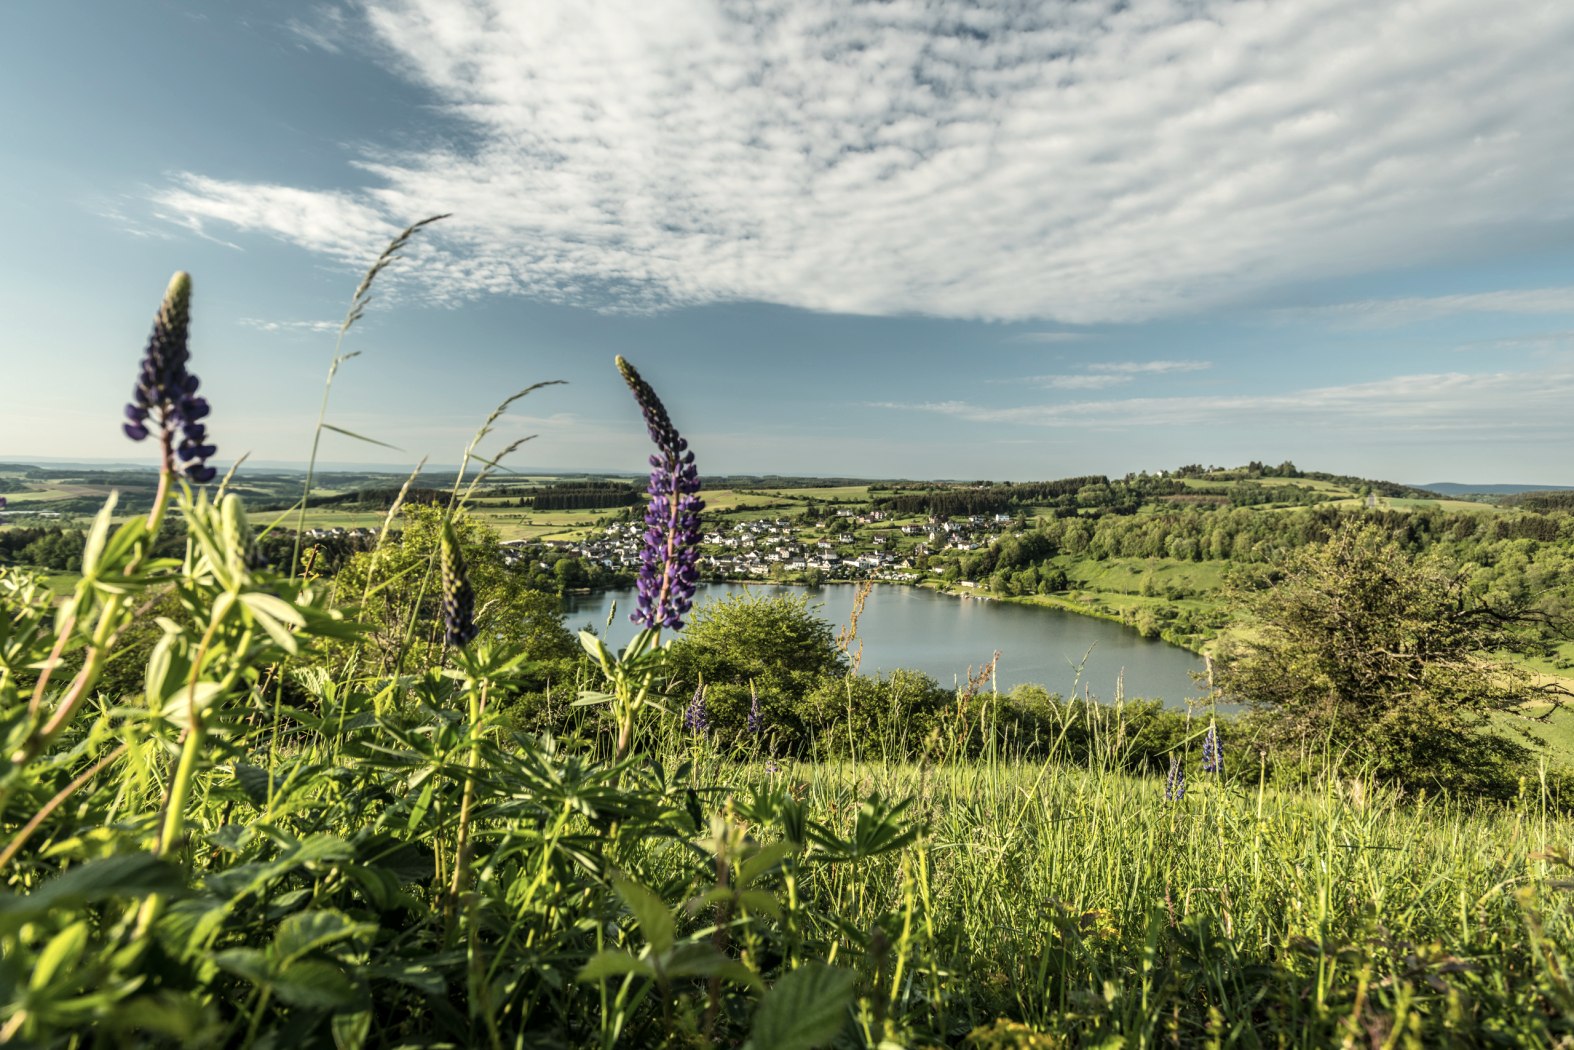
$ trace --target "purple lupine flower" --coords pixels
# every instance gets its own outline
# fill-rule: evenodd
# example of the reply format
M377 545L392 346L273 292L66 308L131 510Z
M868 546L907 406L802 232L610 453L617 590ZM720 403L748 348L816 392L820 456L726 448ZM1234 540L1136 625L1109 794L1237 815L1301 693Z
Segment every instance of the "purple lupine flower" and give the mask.
M666 628L681 630L698 582L697 560L700 537L700 513L705 505L698 495L700 481L692 452L676 430L656 393L621 355L615 362L638 402L659 454L650 456L649 500L639 576L637 607L629 619L652 629Z
M442 594L442 609L446 643L453 648L462 648L478 634L474 619L474 593L469 582L457 539L450 524L445 524L440 544L440 570Z
M204 419L210 410L207 400L197 395L200 380L187 370L191 280L186 272L178 272L172 277L155 320L130 403L126 404L123 431L134 441L143 441L152 433L158 433L165 452L164 469L179 469L191 481L200 484L212 481L217 471L205 463L217 450L209 443Z
M759 735L763 729L763 718L757 693L751 681L751 705L746 720L746 730L752 735Z
M3 511L7 505L6 497L0 496L0 511ZM4 524L4 517L0 515L0 524Z
M683 722L685 727L689 732L697 735L706 733L709 728L709 719L704 697L704 688L702 683L697 689L691 701L684 711Z
M1180 755L1171 755L1169 772L1166 778L1164 790L1164 797L1166 802L1178 802L1183 798L1186 790L1184 770Z
M1202 768L1206 773L1222 774L1222 751L1215 722L1210 721L1210 725L1205 736L1202 748Z

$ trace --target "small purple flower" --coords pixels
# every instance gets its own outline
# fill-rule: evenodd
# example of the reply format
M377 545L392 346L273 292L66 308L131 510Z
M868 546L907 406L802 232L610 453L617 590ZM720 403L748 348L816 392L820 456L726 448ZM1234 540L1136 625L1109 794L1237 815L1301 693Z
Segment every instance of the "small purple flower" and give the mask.
M123 432L134 441L144 441L152 432L158 434L165 451L164 469L179 469L191 481L200 484L212 481L217 472L205 462L217 451L208 441L206 426L202 421L211 411L206 399L198 396L199 379L187 370L191 282L188 274L178 271L170 281L154 323L130 403L126 404Z
M700 513L705 505L699 497L700 481L692 452L676 430L656 393L621 355L615 361L642 411L651 437L660 454L650 456L649 500L639 576L637 607L629 619L650 628L681 630L699 579L697 566L700 535Z
M1222 774L1222 751L1215 722L1210 722L1202 747L1202 768L1206 773Z
M3 511L7 505L6 497L0 496L0 511ZM4 524L4 519L3 515L0 515L0 524Z
M478 634L474 619L474 592L469 582L457 539L450 524L445 524L440 545L440 570L442 594L442 609L446 643L453 648L462 648Z
M1166 778L1164 790L1164 797L1166 802L1178 802L1183 798L1186 790L1184 770L1180 755L1171 755L1169 772Z
M704 697L704 687L700 684L684 712L683 721L684 726L690 733L698 735L706 733L709 728L709 719Z
M746 720L747 732L752 735L759 735L764 728L763 719L758 696L751 681L750 691L751 695L751 705Z

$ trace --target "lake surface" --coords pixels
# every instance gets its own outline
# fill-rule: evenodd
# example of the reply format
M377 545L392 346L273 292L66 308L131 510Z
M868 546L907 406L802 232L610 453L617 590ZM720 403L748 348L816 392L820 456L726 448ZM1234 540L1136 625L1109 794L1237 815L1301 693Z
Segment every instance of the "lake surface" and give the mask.
M1143 639L1136 631L1111 622L1046 607L943 595L923 588L877 584L866 601L858 632L864 646L860 671L867 674L904 668L925 672L944 685L965 682L970 667L976 672L1000 649L997 679L1002 692L1022 683L1036 683L1063 695L1082 695L1084 688L1097 699L1112 700L1123 674L1124 697L1158 699L1176 708L1205 691L1194 683L1189 673L1204 670L1201 657L1165 642ZM626 616L635 608L635 591L627 590L567 597L565 621L573 631L589 626L619 648L635 633ZM855 588L849 584L812 588L750 584L746 590L755 595L808 594L811 610L840 630L850 612ZM742 584L701 584L694 604L745 590ZM612 601L617 601L616 619L609 629L606 623Z

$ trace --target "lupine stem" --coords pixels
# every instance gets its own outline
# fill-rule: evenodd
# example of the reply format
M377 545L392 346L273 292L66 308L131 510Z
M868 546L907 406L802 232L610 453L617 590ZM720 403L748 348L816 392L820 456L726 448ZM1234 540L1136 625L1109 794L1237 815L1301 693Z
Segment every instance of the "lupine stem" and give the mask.
M480 724L487 702L487 682L484 678L478 685L473 684L469 690L470 743L456 839L455 865L450 887L450 913L467 886L471 848L470 825L476 790L476 779L480 764Z

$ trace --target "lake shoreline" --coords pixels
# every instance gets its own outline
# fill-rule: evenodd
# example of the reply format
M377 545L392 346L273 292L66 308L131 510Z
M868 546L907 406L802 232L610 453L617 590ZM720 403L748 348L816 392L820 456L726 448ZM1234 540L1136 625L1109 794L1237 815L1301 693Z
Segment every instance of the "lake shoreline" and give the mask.
M1007 596L982 593L972 593L935 580L924 580L912 583L890 580L827 580L815 585L794 581L762 581L755 578L720 578L709 582L747 587L753 585L791 587L813 590L823 587L846 585L853 586L865 583L887 587L905 587L925 590L940 595L989 602L996 602L1040 608L1049 608L1114 624L1140 635L1137 630L1118 616L1083 605L1055 595L1037 595ZM1197 647L1161 637L1157 640L1203 658L1209 656L1206 647Z
M1155 699L1177 707L1197 697L1194 674L1204 670L1199 654L1164 639L1146 637L1120 620L1041 600L1036 601L898 581L867 581L899 586L872 587L858 632L866 644L865 667L885 671L915 669L944 684L989 661L996 650L1005 653L999 669L1001 690L1031 683L1064 696L1085 691L1091 683L1103 695L1124 681L1126 696ZM856 586L828 586L862 581L823 581L819 586L752 579L705 581L696 597L697 604L744 593L802 597L833 630L850 618ZM627 627L621 612L608 624L611 607L632 608L633 595L627 588L566 595L564 621L572 628L588 625L616 645ZM1013 611L1023 607L1037 609L1030 614Z

